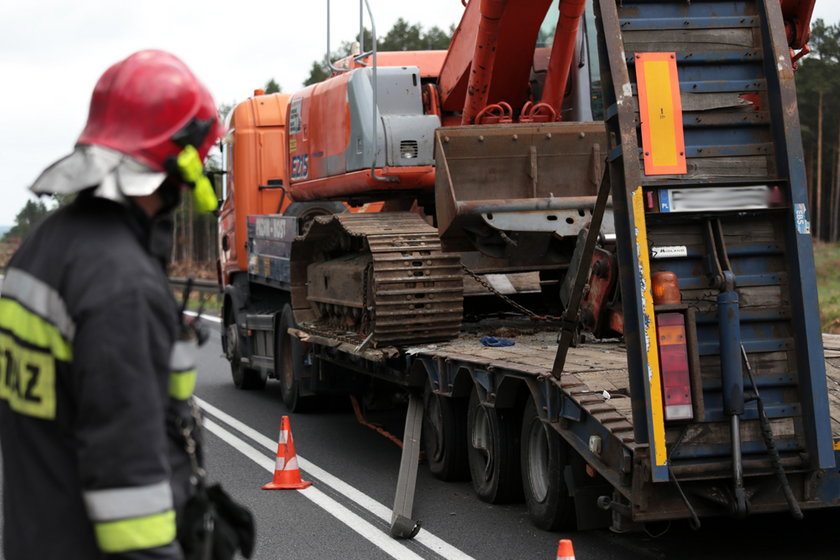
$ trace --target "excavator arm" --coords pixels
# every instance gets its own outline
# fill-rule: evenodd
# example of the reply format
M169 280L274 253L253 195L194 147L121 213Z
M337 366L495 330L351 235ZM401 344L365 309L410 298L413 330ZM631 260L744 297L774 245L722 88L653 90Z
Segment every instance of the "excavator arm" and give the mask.
M816 0L781 0L781 6L789 44L791 48L797 50L805 48L809 39L810 31L810 23Z
M559 0L559 17L549 59L549 64L541 99L534 99L529 87L529 77L539 30L553 0L471 0L454 35L440 74L439 85L443 113L461 113L460 125L514 122L540 122L561 120L563 102L586 0ZM816 0L780 0L790 49L801 52L792 55L794 61L808 52L809 25Z

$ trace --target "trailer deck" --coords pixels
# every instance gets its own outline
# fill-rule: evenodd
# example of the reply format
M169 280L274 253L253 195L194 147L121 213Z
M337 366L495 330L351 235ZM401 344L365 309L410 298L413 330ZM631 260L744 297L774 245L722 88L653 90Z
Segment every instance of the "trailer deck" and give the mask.
M381 362L404 353L413 357L454 363L484 371L506 372L544 380L558 387L582 409L607 428L622 444L631 449L636 447L633 429L632 403L630 395L627 359L624 344L616 340L584 342L569 350L561 380L553 379L551 372L557 347L557 330L521 319L503 322L466 324L460 336L451 341L421 345L405 349L390 347L359 349L363 338L353 333L318 332L307 329L293 329L291 333L303 340L352 354L373 362ZM826 374L831 411L832 434L834 441L840 442L840 335L824 334ZM515 345L499 347L482 345L481 338L486 336L509 338ZM782 423L775 421L774 432L783 435L786 430Z
M468 326L459 338L449 342L412 348L410 352L436 359L455 360L464 364L474 364L477 368L517 371L553 381L579 406L603 425L629 449L636 447L633 429L632 403L630 395L627 359L624 345L617 341L593 341L570 348L561 379L557 382L550 376L557 345L557 332L549 329L504 328L488 331ZM827 384L831 413L831 431L836 451L840 444L840 335L823 334ZM513 346L501 347L482 346L481 337L500 333L502 337L507 331L516 333ZM793 429L789 422L773 421L773 430L779 436ZM746 422L744 428L752 432L751 422ZM667 437L668 443L673 443L674 437Z
M626 353L623 344L617 341L598 341L583 343L569 349L561 379L556 381L551 374L557 348L557 330L545 328L534 328L534 324L525 322L523 327L498 327L487 331L478 326L467 326L459 338L449 342L412 348L409 352L435 359L455 360L463 364L471 364L482 370L493 369L520 373L547 380L560 388L580 407L602 424L626 446L635 447ZM503 336L509 332L518 333L509 339L516 344L506 347L483 346L479 339L485 336Z

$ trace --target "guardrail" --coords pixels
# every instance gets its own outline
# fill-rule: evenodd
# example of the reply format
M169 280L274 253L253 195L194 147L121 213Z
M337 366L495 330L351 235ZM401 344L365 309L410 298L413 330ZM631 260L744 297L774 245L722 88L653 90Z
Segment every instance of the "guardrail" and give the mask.
M192 284L192 289L197 292L209 294L215 294L220 292L220 288L218 282L214 280L193 279ZM169 280L171 287L176 290L183 290L187 282L187 278L175 277L170 277Z

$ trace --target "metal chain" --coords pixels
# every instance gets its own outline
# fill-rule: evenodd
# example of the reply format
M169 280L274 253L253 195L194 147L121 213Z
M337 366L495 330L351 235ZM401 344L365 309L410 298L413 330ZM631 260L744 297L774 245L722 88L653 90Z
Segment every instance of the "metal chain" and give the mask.
M526 315L532 320L537 321L561 321L563 317L559 317L548 315L539 315L537 314L500 292L482 277L478 274L470 270L466 265L462 264L462 269L480 285L490 292L497 296L512 307Z

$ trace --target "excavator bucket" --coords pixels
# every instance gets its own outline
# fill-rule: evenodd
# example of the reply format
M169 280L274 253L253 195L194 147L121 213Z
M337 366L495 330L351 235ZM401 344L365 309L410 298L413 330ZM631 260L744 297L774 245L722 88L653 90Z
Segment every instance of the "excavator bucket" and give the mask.
M436 134L436 203L439 231L445 251L479 250L486 255L503 258L515 253L521 258L528 254L536 258L544 257L551 238L575 237L590 220L603 171L606 152L606 136L604 124L600 122L571 122L520 125L515 124L451 127L438 130ZM613 229L609 219L606 229Z

